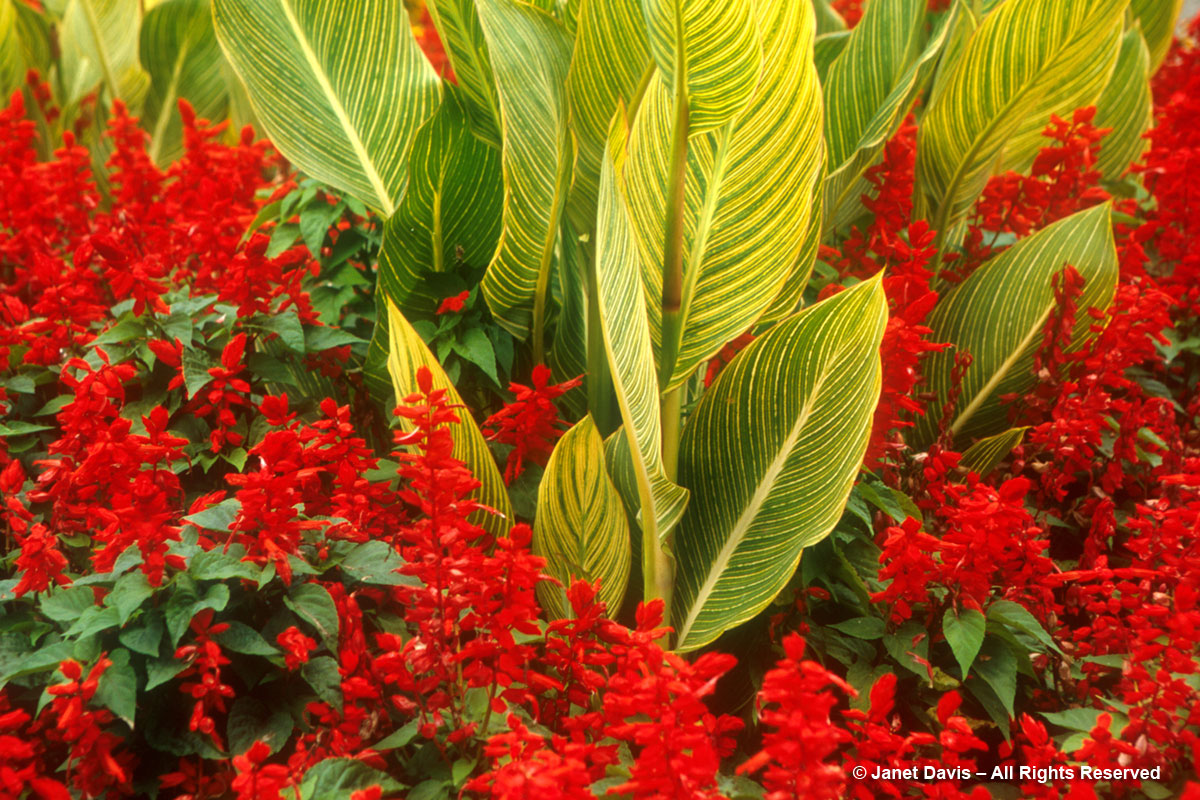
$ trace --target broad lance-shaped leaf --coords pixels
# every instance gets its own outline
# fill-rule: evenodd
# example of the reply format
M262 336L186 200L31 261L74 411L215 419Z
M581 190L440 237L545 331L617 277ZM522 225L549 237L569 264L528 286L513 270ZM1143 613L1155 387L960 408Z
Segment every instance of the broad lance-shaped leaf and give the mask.
M26 65L21 43L20 30L18 26L18 14L15 4L16 0L0 0L0 91L6 99L13 90L19 87L26 71Z
M68 0L59 29L59 43L61 48L62 80L66 87L67 104L74 104L94 89L101 88L100 106L108 107L114 99L119 99L136 111L144 98L149 81L138 60L138 32L143 18L139 0Z
M578 147L569 202L569 214L580 230L590 230L594 224L600 169L611 119L619 106L631 107L652 63L639 0L581 0L569 78L570 124Z
M1094 124L1097 128L1112 128L1100 143L1097 166L1104 178L1111 180L1119 179L1132 163L1139 159L1149 143L1143 136L1153 123L1153 104L1150 85L1150 57L1141 33L1136 27L1124 34L1119 56L1112 78L1097 103Z
M819 83L811 58L814 29L812 7L806 2L754 1L753 8L762 38L764 70L745 112L717 131L692 136L689 142L684 208L682 297L678 324L664 334L662 317L664 242L675 105L669 84L660 72L651 81L630 132L627 172L628 200L640 251L644 291L661 373L671 375L665 388L678 386L729 341L746 330L769 307L793 271L806 240L822 166L822 106Z
M431 372L433 389L445 389L450 404L459 408L460 422L449 425L454 439L452 455L467 466L481 483L476 495L479 502L500 514L484 513L472 520L497 536L505 535L513 522L513 515L506 487L481 431L472 418L456 389L417 332L392 303L387 303L389 346L387 365L392 381L397 403L418 390L416 375L421 366L427 367Z
M501 145L499 104L488 49L476 11L474 0L427 0L425 6L430 13L457 81L464 93L468 116L476 136L498 150Z
M538 595L543 607L559 618L570 616L570 607L564 602L563 591L576 578L591 581L600 580L600 599L606 603L609 616L615 615L621 605L630 571L630 538L625 508L606 469L604 444L589 414L566 432L556 445L539 486L532 545L533 552L547 559L546 573L562 582L562 588L543 581L538 587Z
M674 621L680 650L697 649L763 610L791 578L804 548L827 536L839 519L864 455L881 384L880 345L887 317L886 299L878 277L810 307L779 324L746 348L727 366L688 420L681 442L680 481L691 491L693 499L675 535L677 565Z
M1013 428L977 441L964 451L960 463L960 468L976 473L982 477L986 477L1022 440L1029 426Z
M442 298L458 293L464 286L456 282L474 276L455 274L465 269L469 273L485 268L494 252L500 233L503 191L499 153L471 135L459 89L446 83L443 104L414 137L408 160L409 186L395 213L386 222L379 260L379 289L405 313L434 313Z
M614 117L611 138L602 165L598 209L596 247L597 294L603 336L637 489L638 505L634 510L644 538L667 542L687 503L688 492L667 478L662 459L659 393L646 307L637 270L637 253L621 180L625 152L626 132L623 115ZM653 548L642 547L644 559ZM647 593L662 587L646 586Z
M928 43L923 42L927 4L921 0L875 0L866 6L863 18L850 34L845 47L829 69L824 85L825 109L825 134L828 150L829 173L825 183L825 228L846 224L863 212L860 199L868 187L862 176L894 133L917 96L930 80L948 32L953 29L957 11L945 15Z
M1175 31L1176 23L1183 5L1183 0L1130 0L1130 11L1139 23L1149 51L1150 59L1150 73L1156 72L1168 53Z
M562 28L551 15L516 0L476 0L482 30L488 45L499 97L503 138L504 222L499 245L481 285L494 317L515 336L525 338L532 328L536 338L542 336L556 238L569 184L573 150L567 120L566 82L570 59L570 45Z
M142 120L152 135L147 154L159 165L167 164L183 152L183 133L178 101L186 100L200 118L218 122L225 117L229 101L223 57L214 32L210 0L168 0L147 12L140 31L140 58L152 81Z
M930 340L953 343L953 350L929 355L924 368L929 390L937 396L930 407L940 409L950 395L955 351L970 353L973 360L965 372L950 429L959 442L992 435L1008 428L1006 409L1000 401L1001 396L1023 393L1034 387L1033 360L1042 339L1043 327L1056 305L1051 279L1069 263L1086 281L1076 305L1079 311L1068 349L1077 349L1088 340L1093 320L1085 311L1092 307L1104 311L1114 296L1119 270L1108 203L1071 215L1020 241L986 263L942 298L929 319ZM923 447L936 437L937 414L926 414L917 422L915 444Z
M404 191L407 148L417 130L434 111L439 100L439 79L415 42L403 4L389 0L359 0L351 4L340 0L213 0L217 39L246 87L256 115L277 149L307 174L353 196L389 217Z
M1007 0L989 14L975 30L923 118L918 135L918 200L935 212L929 218L943 241L952 241L956 225L973 204L992 174L1011 169L1024 172L1045 142L1041 133L1053 113L1065 117L1078 108L1094 104L1109 81L1119 48L1126 0Z

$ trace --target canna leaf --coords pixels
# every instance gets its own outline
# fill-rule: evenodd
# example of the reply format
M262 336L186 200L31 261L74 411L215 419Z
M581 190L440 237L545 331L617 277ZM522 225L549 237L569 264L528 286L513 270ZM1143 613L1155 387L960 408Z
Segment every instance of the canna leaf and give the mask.
M462 88L469 118L475 135L498 150L501 144L499 103L488 48L475 8L474 0L430 0L425 4L437 29L447 57L453 69L458 85Z
M539 488L532 546L534 553L547 559L546 572L567 587L572 578L601 582L600 597L607 605L609 617L619 610L629 576L631 552L629 529L624 506L607 472L603 442L589 414L563 435L551 455ZM570 616L570 609L563 601L562 589L544 581L538 585L538 595L543 607L558 619Z
M568 190L573 152L567 121L566 84L571 49L564 31L551 15L515 0L477 0L476 7L491 57L499 98L503 139L504 206L501 239L481 286L496 321L517 337L525 338L533 330L535 357L540 361L549 290L549 282L560 218Z
M481 484L476 496L480 503L500 513L485 513L472 520L497 536L505 535L514 519L506 487L481 431L470 415L456 389L419 335L393 303L387 302L389 349L387 363L397 403L418 390L416 376L420 367L425 366L431 371L433 389L445 389L450 404L459 408L460 422L449 425L453 438L453 456L467 466Z
M16 0L0 0L0 92L6 99L12 91L20 86L27 68L22 48Z
M218 41L247 89L255 114L279 151L306 173L345 192L390 217L404 192L407 151L411 140L439 103L439 79L415 42L403 5L389 0L361 0L352 4L333 0L213 0L213 11Z
M825 136L828 149L829 174L825 181L825 228L847 224L864 211L859 199L869 188L862 176L897 129L914 100L931 79L942 48L955 23L955 12L946 15L927 44L924 40L926 3L921 0L876 0L866 6L864 17L850 33L841 55L832 63L824 84L825 110Z
M71 106L98 87L102 93L99 105L106 107L117 98L136 111L144 99L149 81L138 59L138 33L142 20L142 11L138 0L68 0L59 29L61 53L62 78L66 87L66 103Z
M719 130L689 139L684 206L682 301L677 324L665 330L662 313L664 240L668 206L667 187L675 119L670 85L660 73L652 78L630 133L627 178L629 206L639 246L646 303L661 374L669 375L662 388L677 387L731 339L745 331L769 308L788 280L805 283L812 261L801 262L823 163L821 88L811 58L814 30L812 9L807 2L758 0L753 4L762 39L765 69L745 111Z
M1097 167L1105 179L1118 180L1133 162L1138 160L1149 144L1143 135L1153 123L1153 104L1149 80L1150 74L1150 56L1141 33L1136 28L1125 33L1113 76L1098 102L1094 126L1113 129L1100 142Z
M951 342L957 350L969 352L973 359L962 380L962 390L949 430L959 441L988 436L1007 429L1007 414L1000 400L1002 395L1024 393L1035 384L1032 361L1041 342L1043 328L1055 305L1051 280L1067 263L1075 267L1086 280L1078 305L1079 313L1068 349L1077 349L1089 339L1092 320L1086 311L1090 306L1104 311L1113 298L1119 273L1108 203L1071 215L1022 240L989 261L942 298L929 319L931 341ZM949 351L930 355L924 366L929 390L936 395L932 408L941 408L950 394L954 354ZM925 446L937 436L935 415L925 414L917 423L915 438L918 446Z
M200 118L216 121L224 119L229 102L223 56L215 36L210 0L168 0L148 11L142 25L140 35L140 59L151 80L143 120L151 135L148 154L155 163L163 165L172 161L183 152L182 122L177 105L180 99L187 100Z
M1053 113L1065 117L1078 108L1094 104L1109 81L1118 53L1126 0L1004 0L974 31L924 115L918 134L918 197L933 213L930 218L942 241L953 241L956 226L975 201L992 174L1009 170L1026 171L1044 142L1040 134Z
M881 385L879 348L887 317L886 299L878 277L836 295L783 321L739 353L705 394L684 429L680 453L680 479L694 497L675 537L678 564L674 621L681 650L696 649L763 610L791 578L803 549L825 537L839 520L864 454Z
M1150 73L1156 72L1168 53L1175 32L1176 22L1183 7L1183 0L1130 0L1130 11L1139 23L1149 51Z
M1028 426L1009 428L1003 432L981 439L973 444L963 452L960 465L963 469L974 472L985 478L1023 439Z

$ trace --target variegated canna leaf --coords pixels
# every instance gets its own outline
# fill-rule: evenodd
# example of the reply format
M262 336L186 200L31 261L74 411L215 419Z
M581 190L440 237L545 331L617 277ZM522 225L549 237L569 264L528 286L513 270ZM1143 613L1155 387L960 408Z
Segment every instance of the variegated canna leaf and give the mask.
M959 465L962 469L977 473L984 478L1021 442L1028 426L1011 428L998 434L981 439L973 444L963 452Z
M16 0L0 0L0 92L6 100L11 92L19 86L24 78L27 67L22 48Z
M562 591L574 578L601 582L600 599L606 603L609 616L615 615L620 607L630 572L631 547L629 529L624 506L606 470L604 444L590 416L586 416L563 435L551 455L539 487L532 545L533 552L547 559L547 573L561 582L561 588L544 581L538 587L538 597L542 604L554 617L562 618L570 616L570 608L564 603Z
M694 497L676 533L677 578L673 622L678 633L677 647L687 651L704 645L763 610L791 578L804 548L827 536L840 517L864 455L881 384L880 344L887 317L886 299L878 277L810 307L777 325L742 351L724 370L688 420L681 443L680 478Z
M426 366L431 372L433 389L445 389L450 404L457 407L460 421L450 425L453 441L453 456L467 466L481 485L477 492L478 501L499 514L482 512L471 520L497 536L505 535L513 523L513 515L506 487L481 431L471 416L456 389L420 336L394 304L386 302L389 334L387 366L391 378L397 403L418 390L417 371Z
M1068 264L1078 270L1086 282L1077 303L1079 311L1068 349L1081 347L1089 337L1093 320L1085 311L1091 307L1106 310L1114 294L1119 272L1109 205L1105 204L1071 215L1022 240L978 268L968 279L944 295L929 318L930 340L953 343L955 350L968 352L974 360L965 372L950 431L957 441L969 441L1005 430L1009 426L1001 396L1023 393L1034 387L1033 360L1042 339L1043 329L1056 304L1051 279ZM940 409L951 393L954 352L931 353L924 367L929 390L936 395L931 408ZM925 447L936 437L937 414L927 414L918 421L914 437L916 446Z
M669 83L658 73L651 81L630 132L627 178L629 206L637 235L649 318L664 388L677 387L730 340L745 331L769 308L788 280L805 281L811 260L797 268L809 231L823 162L821 90L811 58L814 31L812 9L805 0L755 0L753 5L764 48L764 72L745 111L719 130L689 139L684 203L682 300L677 324L664 331L661 301L672 138L675 128L674 103Z
M425 4L434 22L459 85L463 91L468 114L474 133L483 141L498 149L501 145L499 104L488 49L475 8L475 0L429 0Z
M1119 179L1131 164L1138 160L1148 145L1143 135L1153 123L1153 104L1150 86L1150 56L1140 31L1136 27L1124 34L1117 63L1112 78L1099 99L1094 124L1097 128L1110 128L1111 132L1104 137L1100 144L1097 166L1104 178L1111 180Z
M1130 0L1130 11L1139 23L1149 51L1151 75L1161 65L1169 50L1175 31L1176 23L1183 5L1183 0Z
M61 49L62 80L66 90L66 103L72 105L97 88L101 89L100 106L106 107L117 98L136 113L144 99L149 80L138 59L138 34L142 20L142 11L138 0L68 0L59 29L59 45Z
M932 211L931 222L941 241L952 241L959 221L971 207L992 174L1008 170L1025 171L1044 143L1041 133L1053 113L1067 117L1077 108L1094 104L1109 81L1119 50L1126 0L1004 0L975 30L923 118L918 135L918 198Z
M390 217L404 191L408 147L417 130L435 110L440 98L440 81L415 42L403 4L386 0L360 0L351 4L334 0L214 0L213 9L218 40L246 87L256 115L277 149L307 174L353 196Z
M495 320L521 339L532 333L536 360L542 360L551 271L557 235L569 185L573 150L567 120L566 80L570 61L570 44L561 26L550 14L516 0L476 0L482 31L489 48L500 104L503 151L504 197L503 226L499 245L481 285Z

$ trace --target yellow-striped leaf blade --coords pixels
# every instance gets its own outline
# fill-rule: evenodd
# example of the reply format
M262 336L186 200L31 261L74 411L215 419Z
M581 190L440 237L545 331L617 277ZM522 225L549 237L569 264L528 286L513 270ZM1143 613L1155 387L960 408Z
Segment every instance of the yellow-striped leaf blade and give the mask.
M1119 271L1108 203L1074 214L1017 243L985 264L943 297L930 317L931 341L951 342L956 350L968 352L974 360L963 376L961 393L949 428L958 441L967 441L1001 432L1008 427L1006 411L1000 399L1003 395L1024 393L1034 386L1033 359L1041 342L1043 327L1056 305L1051 280L1068 263L1078 270L1086 282L1077 304L1079 310L1069 349L1081 347L1089 337L1092 319L1085 311L1090 307L1106 309L1114 294ZM953 351L947 351L930 355L924 368L929 390L936 395L932 407L938 409L947 401L952 385ZM927 414L918 421L915 435L918 446L925 446L936 436L937 414Z
M649 327L637 263L638 256L621 178L625 157L626 131L623 115L615 116L610 140L602 165L598 204L596 249L597 299L606 353L630 455L631 470L636 479L638 506L630 509L638 519L644 538L665 542L685 509L689 493L667 478L662 459L659 393ZM648 592L658 592L662 587L645 587ZM642 547L644 555L653 549Z
M26 71L26 66L18 23L18 13L15 4L16 0L0 0L0 95L6 104L11 92L20 86Z
M1174 35L1177 20L1183 5L1183 0L1130 0L1130 10L1139 23L1150 53L1150 73L1156 71L1167 55Z
M1126 0L1006 0L974 30L941 90L924 115L918 136L918 190L933 213L931 221L941 237L952 236L952 229L971 207L992 174L1008 170L1025 171L1044 143L1041 133L1053 113L1066 117L1077 108L1094 104L1110 77L1119 49Z
M553 617L564 618L571 614L561 591L575 578L601 582L600 599L606 603L609 616L615 615L620 607L630 572L631 544L625 508L607 472L603 442L589 414L566 432L556 445L539 486L532 545L533 552L547 559L546 573L562 582L562 588L546 583L538 584L538 598Z
M1149 81L1150 73L1150 56L1141 34L1136 27L1124 34L1117 63L1112 78L1099 99L1094 126L1113 129L1101 140L1097 166L1104 178L1111 180L1119 179L1132 163L1139 159L1149 143L1142 136L1153 124L1153 105Z
M844 49L831 66L824 84L825 108L825 134L828 151L828 176L825 183L825 228L846 224L863 211L859 198L868 188L862 175L879 154L888 139L895 133L917 94L923 90L930 79L948 32L954 28L955 12L944 16L931 40L925 42L926 3L921 0L875 0L866 6L863 18L850 34Z
M569 78L570 121L577 149L569 206L571 218L580 230L590 230L594 225L600 168L611 120L619 105L630 107L652 63L639 0L581 0Z
M772 324L792 314L799 309L802 303L804 291L807 287L812 274L819 250L822 230L824 191L819 189L814 192L813 205L801 249L794 262L792 268L781 289L768 308L758 320L758 324ZM821 185L825 165L824 150L822 146L821 163L817 186Z
M631 130L627 171L628 199L638 241L650 324L658 356L669 363L659 365L660 375L670 369L667 387L678 386L731 339L742 333L765 312L792 274L808 234L823 164L822 107L819 82L811 59L814 31L812 7L803 0L754 0L756 20L763 37L765 71L745 112L718 131L693 136L689 142L684 214L683 263L684 274L680 322L668 343L663 341L661 306L668 177L675 107L669 85L660 73L652 79Z
M198 117L216 122L225 118L229 100L224 61L213 26L210 0L167 0L148 11L142 25L140 35L140 59L151 80L142 120L152 134L147 154L159 165L175 160L183 151L182 123L177 104L180 99L186 100L194 109Z
M570 44L560 24L546 12L515 0L476 0L478 15L489 50L498 92L503 143L504 207L501 240L482 283L482 291L497 322L521 339L544 322L549 291L549 280L560 219L568 188L573 150L567 120L566 82L570 59Z
M674 91L677 77L681 79L688 103L688 125L693 133L716 129L740 114L753 96L764 61L764 49L759 39L759 30L765 34L770 30L756 22L755 0L641 0L651 50L664 86ZM806 0L783 0L779 5L793 6Z
M105 108L115 99L119 99L136 112L144 99L149 81L138 59L138 34L142 20L142 11L138 0L69 0L64 10L59 30L63 79L66 89L66 103L72 105L98 87L102 90L100 105Z
M981 439L973 444L963 452L959 465L963 469L976 473L985 478L1023 439L1028 426L1011 428L998 434Z
M881 381L879 348L888 313L880 279L872 279L811 307L780 323L741 352L723 371L689 419L681 441L680 478L694 496L675 537L677 561L675 623L680 650L696 649L760 612L790 580L804 548L827 536L841 515L865 451Z
M437 29L447 57L454 71L457 82L464 92L468 115L474 132L479 138L498 149L501 145L499 104L488 51L488 45L484 38L473 0L427 0L426 5Z
M246 87L257 117L278 150L307 174L353 196L389 217L403 193L408 145L418 129L434 111L439 100L439 79L415 42L403 4L389 0L359 0L351 4L335 0L213 0L213 11L218 41Z
M460 91L447 83L443 103L413 139L408 164L409 186L395 213L386 221L379 259L379 289L405 313L434 314L441 300L462 288L450 283L447 275L461 265L469 269L482 270L490 261L499 240L503 192L499 153L471 135Z
M394 304L388 302L387 307L389 343L387 363L397 403L418 390L417 373L421 367L427 367L431 373L433 389L446 389L449 403L458 408L459 422L449 425L454 439L452 455L467 466L481 484L476 494L478 501L500 514L485 513L473 520L495 535L504 535L513 523L512 509L505 485L483 435L454 386L420 336Z

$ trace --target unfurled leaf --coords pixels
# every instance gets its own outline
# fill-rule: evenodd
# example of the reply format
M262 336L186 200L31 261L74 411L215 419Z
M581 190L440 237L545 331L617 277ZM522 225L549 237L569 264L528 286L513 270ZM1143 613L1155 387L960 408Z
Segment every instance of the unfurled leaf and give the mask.
M674 620L680 649L696 649L761 611L789 581L804 548L827 536L840 517L864 454L881 382L879 347L887 317L886 300L879 280L870 280L811 307L777 325L736 356L701 400L685 427L680 447L680 481L694 496L674 538L678 567Z
M1150 85L1150 56L1140 32L1136 28L1125 33L1113 75L1096 105L1095 127L1112 129L1100 142L1097 167L1105 179L1118 180L1131 164L1138 160L1149 144L1143 135L1153 123L1153 104Z
M566 432L556 445L547 464L539 489L532 545L534 553L547 559L547 573L561 582L562 588L543 582L538 586L538 595L543 607L558 618L569 616L570 610L563 601L562 591L574 578L601 582L599 599L605 602L610 617L619 610L630 571L630 538L625 508L607 472L603 443L589 414Z
M975 609L964 609L960 612L954 609L948 609L943 618L943 633L960 668L963 679L967 677L968 672L983 643L986 631L986 619L982 613Z
M277 149L306 173L353 196L390 217L404 190L408 146L417 130L434 111L439 98L439 80L415 41L403 4L386 0L364 0L350 4L333 0L213 0L216 34L226 55L245 84L255 113Z

